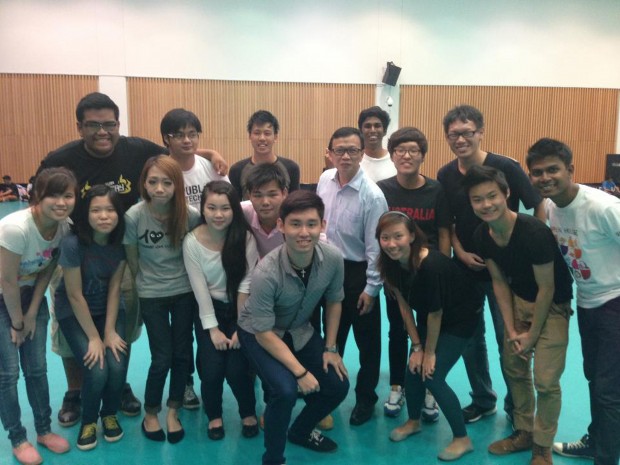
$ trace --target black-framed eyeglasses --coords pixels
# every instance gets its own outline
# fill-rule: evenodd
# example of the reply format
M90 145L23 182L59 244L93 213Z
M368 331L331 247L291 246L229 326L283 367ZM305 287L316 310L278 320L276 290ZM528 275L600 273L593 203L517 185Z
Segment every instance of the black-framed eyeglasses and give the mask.
M468 131L458 132L452 132L447 134L447 136L448 140L453 141L453 142L459 139L461 136L466 139L471 139L478 131L479 130L470 131L472 130Z
M359 155L362 151L360 148L352 146L353 147L338 147L330 151L335 155L339 157L341 157L348 153L350 157L351 156L355 156Z
M412 158L416 158L421 156L422 154L421 150L418 148L411 148L407 149L407 148L398 147L394 149L394 154L399 157L403 157L404 155L408 153Z
M172 138L177 141L181 141L185 139L186 137L190 139L191 140L196 140L200 137L200 133L196 131L186 133L182 132L178 132L170 134L166 134L168 135L168 137Z
M98 132L102 129L107 132L114 131L118 126L118 121L111 121L101 122L92 121L88 121L81 123L82 128L83 128L91 132Z

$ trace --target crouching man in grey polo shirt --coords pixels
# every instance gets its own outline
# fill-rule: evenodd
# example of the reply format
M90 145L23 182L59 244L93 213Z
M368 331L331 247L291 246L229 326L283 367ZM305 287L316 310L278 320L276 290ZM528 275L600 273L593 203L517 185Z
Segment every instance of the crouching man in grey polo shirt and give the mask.
M320 197L308 191L295 191L286 198L281 206L278 226L286 241L264 257L253 271L250 295L238 317L238 333L242 349L254 367L268 393L268 401L265 413L265 451L262 461L263 465L279 465L285 463L284 451L287 437L290 442L317 452L330 452L336 450L337 444L314 429L315 425L337 407L346 397L349 387L348 374L336 345L336 336L340 320L344 270L342 255L336 248L318 240L324 228L324 205ZM324 297L326 302L326 318L325 341L316 333L310 323L310 318L318 301ZM303 394L306 405L289 428L292 410L296 402L298 390Z

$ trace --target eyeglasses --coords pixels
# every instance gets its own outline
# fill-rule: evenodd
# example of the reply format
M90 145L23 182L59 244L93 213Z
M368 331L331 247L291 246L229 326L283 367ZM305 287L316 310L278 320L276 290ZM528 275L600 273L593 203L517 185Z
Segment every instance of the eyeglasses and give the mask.
M418 148L413 149L413 148L410 149L399 147L395 149L394 150L394 155L401 157L406 156L404 155L408 153L412 158L416 158L421 156L422 154L421 150Z
M168 134L167 133L168 137L172 138L177 141L183 141L186 137L190 139L191 140L197 140L199 137L200 133L193 131L188 133L181 132L177 132L172 134Z
M83 128L91 132L98 132L102 129L107 132L110 132L115 130L119 124L118 121L111 121L101 122L91 121L87 121L81 124L82 128Z
M352 157L359 155L362 151L360 148L352 146L353 147L339 147L330 151L336 155L336 156L340 157L344 156L346 152L347 153Z
M448 140L453 141L453 142L458 140L461 136L466 139L471 139L478 131L479 130L470 131L472 130L469 131L448 133L447 136Z

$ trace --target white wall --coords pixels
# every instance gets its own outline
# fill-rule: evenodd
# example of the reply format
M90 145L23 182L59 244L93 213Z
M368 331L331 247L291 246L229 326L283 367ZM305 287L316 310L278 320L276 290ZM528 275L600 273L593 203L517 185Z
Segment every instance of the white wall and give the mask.
M620 84L620 0L440 0L315 0L311 2L291 0L105 0L0 0L0 72L13 73L83 74L109 76L136 76L275 81L378 83L386 61L393 61L403 69L399 83L404 84L520 85L619 88Z

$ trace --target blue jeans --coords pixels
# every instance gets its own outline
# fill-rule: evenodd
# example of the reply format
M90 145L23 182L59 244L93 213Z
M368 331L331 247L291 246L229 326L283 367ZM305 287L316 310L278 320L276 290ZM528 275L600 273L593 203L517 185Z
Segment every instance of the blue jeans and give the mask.
M596 465L618 465L620 450L620 297L608 301L598 308L586 308L578 307L577 315L584 362L583 367L585 376L589 383L590 403L592 422L588 429L594 444Z
M292 410L297 400L298 383L293 374L281 363L270 355L257 341L255 336L239 328L238 333L242 349L263 382L263 386L268 392L268 402L264 413L265 423L264 437L265 451L262 461L263 465L279 465L285 462L284 452L287 436L287 429L291 419ZM308 437L318 422L335 409L346 397L350 384L346 377L342 382L331 366L326 374L323 370L323 357L324 341L316 332L302 349L295 351L289 346L294 355L305 368L314 375L319 383L320 391L303 397L306 404L289 429L289 435L301 438Z
M82 424L96 423L99 413L102 417L116 414L120 407L122 391L125 383L128 362L127 356L119 352L120 362L117 362L111 350L106 347L103 370L97 365L90 369L83 366L82 360L88 349L88 338L74 315L58 321L61 329L76 359L82 367L83 381L81 393L82 411ZM116 325L116 333L125 340L125 313L124 309L119 309ZM93 316L93 321L102 340L104 339L105 322L106 314Z
M197 305L193 292L173 296L157 298L140 298L140 309L147 332L151 357L151 362L146 382L144 407L146 412L150 414L157 414L161 409L164 386L170 371L169 395L167 403L168 407L177 409L181 407L191 359L193 354L192 345L192 334L193 316Z
M36 431L38 435L45 435L51 431L51 410L49 398L49 389L47 375L46 351L47 326L49 319L49 312L46 298L42 300L36 319L36 328L33 339L28 338L18 349L11 340L11 321L3 298L0 295L0 419L14 448L27 441L26 430L21 422L21 412L19 403L17 386L20 364L24 375L28 399L33 412ZM22 309L26 310L31 302L33 287L21 288L21 297Z
M463 359L471 389L472 403L482 409L487 410L495 407L497 400L497 395L493 389L490 374L486 341L486 328L484 316L482 317L473 338L463 354ZM504 325L503 318L494 294L491 281L477 282L486 296L492 318L500 360L500 364L507 391L504 401L504 409L507 413L512 414L513 406L512 397L506 376L503 369Z
M436 347L436 354L435 371L432 379L422 380L422 376L418 373L414 374L407 368L405 378L405 392L409 418L413 420L420 420L426 389L431 392L449 424L455 439L467 436L463 415L458 398L446 381L447 375L459 359L470 342L471 338L462 337L440 332ZM423 346L426 341L426 327L417 327Z
M208 329L204 331L197 311L195 317L195 322L199 369L202 374L201 381L201 391L205 412L210 421L222 417L222 400L224 380L227 380L238 403L239 409L239 414L242 419L256 414L255 408L254 379L250 375L249 361L240 349L217 350L213 344ZM214 307L219 329L229 338L237 331L236 316L232 304L213 300Z

